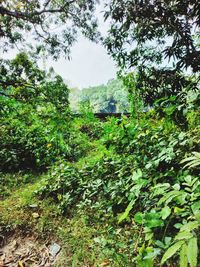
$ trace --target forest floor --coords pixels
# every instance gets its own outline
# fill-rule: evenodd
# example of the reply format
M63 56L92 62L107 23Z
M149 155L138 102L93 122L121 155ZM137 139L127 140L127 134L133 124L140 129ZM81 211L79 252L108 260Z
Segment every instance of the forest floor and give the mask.
M0 200L0 267L15 267L13 266L25 267L29 266L34 267L48 267L79 266L83 267L96 266L113 266L102 251L95 239L97 237L107 235L107 229L108 225L103 225L93 224L84 213L75 213L69 217L60 214L56 204L47 199L40 200L34 193L43 185L46 174L18 173L20 174L5 174L6 186L3 190L4 195ZM88 162L97 160L103 156L106 149L96 140L90 145L94 148L90 150L87 155L74 164L79 168ZM52 256L51 251L53 244L60 247L56 255ZM19 181L14 185L8 183L14 179Z
M46 200L41 201L35 197L34 193L41 184L42 177L39 177L39 181L24 186L18 189L10 196L0 202L0 267L11 267L17 266L21 267L30 266L36 267L43 266L48 267L53 266L82 266L77 264L76 264L78 257L83 262L83 266L95 266L90 264L90 261L94 261L98 254L93 251L89 257L92 248L91 244L96 230L92 227L89 227L85 217L81 215L75 215L69 219L64 216L58 214L57 206L50 203ZM52 257L50 253L51 247L54 244L60 246L60 250L56 256Z
M2 236L2 242L0 252L0 266L4 267L29 266L36 267L51 266L55 266L58 259L58 253L54 254L52 252L52 247L56 245L51 245L51 240L40 240L36 237L29 233L25 233L21 231L20 233L10 233L10 235Z

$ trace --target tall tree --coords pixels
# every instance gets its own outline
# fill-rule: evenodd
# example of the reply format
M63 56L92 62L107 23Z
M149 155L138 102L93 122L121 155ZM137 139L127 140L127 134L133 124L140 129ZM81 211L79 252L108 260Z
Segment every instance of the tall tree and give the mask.
M138 80L137 85L142 90L142 94L145 101L151 103L156 99L167 96L176 95L185 87L191 86L196 88L196 84L185 78L182 72L185 68L194 73L200 72L200 49L199 45L200 7L200 2L197 0L144 0L108 0L105 14L105 18L111 20L111 25L108 36L105 41L108 51L117 61L120 67L124 70L135 68L138 72L137 76Z
M69 56L70 48L76 38L79 30L84 35L94 41L98 37L97 28L97 22L94 15L95 7L98 0L0 0L0 38L1 42L0 49L7 51L9 47L14 45L23 44L23 48L26 44L34 48L33 44L37 45L37 52L45 48L54 58L57 58L61 52Z
M30 60L27 54L21 51L14 59L10 60L0 60L0 97L3 96L15 98L19 101L30 103L37 102L45 102L53 104L56 107L57 111L63 111L67 109L69 104L68 97L69 91L68 87L60 76L56 75L52 68L49 72L42 71L38 66L36 62Z

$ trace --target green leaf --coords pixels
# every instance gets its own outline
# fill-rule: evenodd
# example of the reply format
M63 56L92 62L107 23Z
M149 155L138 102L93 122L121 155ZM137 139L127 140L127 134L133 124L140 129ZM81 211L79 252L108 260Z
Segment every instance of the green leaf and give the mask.
M184 208L174 207L174 213L181 214L185 209Z
M142 177L142 171L139 169L133 173L132 178L133 180L137 180Z
M170 184L168 183L164 183L162 184L160 183L158 184L152 188L152 196L154 197L158 195L164 195L167 189L170 188Z
M199 227L200 225L197 221L193 221L189 222L185 224L181 227L180 231L186 231L184 230L188 231L191 231Z
M160 214L158 213L152 212L148 212L150 213L146 213L144 217L144 225L150 228L153 228L163 226L164 223L163 222L160 218Z
M165 207L161 210L161 215L163 220L165 220L171 213L171 209L167 206Z
M194 214L198 213L198 212L200 209L200 201L198 201L194 203L191 207Z
M167 250L164 254L161 261L161 265L163 264L177 252L181 247L184 243L184 241L179 241L177 242L173 245L167 249Z
M143 220L143 216L144 217L142 213L140 212L139 212L135 214L134 219L136 223L141 224L142 224Z
M126 217L128 217L130 212L133 207L134 204L136 200L132 200L127 207L124 213L122 213L118 220L118 223L120 223L126 219L128 218Z
M193 236L190 232L186 231L182 231L180 232L176 235L175 240L187 239L185 240L187 240L193 237Z
M166 194L159 200L158 205L160 205L165 202L166 204L170 203L173 199L183 194L183 192L181 191L174 190L172 191L171 191Z
M183 244L180 252L180 267L187 267L188 266L187 251L187 245L185 244Z
M188 261L190 265L190 267L196 267L197 265L198 248L197 242L197 239L198 238L194 237L190 239L188 243L187 251L187 255Z
M198 212L195 214L195 218L199 224L200 226L200 212Z
M194 156L189 157L181 161L181 163L186 163L187 161L187 164L183 167L186 168L186 167L190 168L198 166L200 166L200 153L198 152L194 152L192 153Z

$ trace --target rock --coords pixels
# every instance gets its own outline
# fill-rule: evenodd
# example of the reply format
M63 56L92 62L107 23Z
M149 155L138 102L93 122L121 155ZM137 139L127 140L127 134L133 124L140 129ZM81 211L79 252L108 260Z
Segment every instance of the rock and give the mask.
M32 208L37 208L39 206L36 204L30 204L29 207Z
M50 255L54 257L58 254L61 249L60 245L59 245L56 243L55 243L51 245L49 249L49 251Z
M38 218L40 217L38 213L34 212L35 213L32 213L33 218L37 219Z

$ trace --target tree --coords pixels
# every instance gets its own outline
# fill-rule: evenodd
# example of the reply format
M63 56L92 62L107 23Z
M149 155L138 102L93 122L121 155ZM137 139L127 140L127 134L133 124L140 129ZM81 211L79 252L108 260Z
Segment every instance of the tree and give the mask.
M125 87L124 86L122 81L118 79L112 79L107 82L107 84L103 84L98 86L91 87L82 89L80 93L80 97L79 97L81 101L85 100L89 100L95 112L101 112L105 113L110 112L124 112L128 110L129 110L128 95Z
M60 76L55 74L52 68L49 72L42 71L35 62L30 60L26 53L21 52L12 60L0 60L0 96L12 97L20 101L29 103L46 102L50 103L56 107L57 111L62 112L68 109L69 103L68 99L69 95L69 89Z
M14 59L10 60L6 60L0 59L0 89L4 89L2 90L0 92L2 95L4 91L8 91L11 88L16 88L30 86L34 87L37 84L43 80L45 76L45 72L39 69L36 63L32 61L29 59L27 54L23 52L20 52Z
M60 53L64 53L65 55L69 55L71 46L76 39L79 30L84 35L94 41L97 38L98 34L96 30L97 26L97 22L94 15L95 5L99 0L2 0L0 3L0 34L1 44L0 49L7 51L9 47L23 43L23 47L29 47L33 48L35 44L37 48L36 52L47 50L54 58L58 57Z
M196 0L166 0L162 1L158 0L135 0L131 1L127 0L110 0L107 5L107 9L105 13L105 18L111 20L111 25L105 44L109 52L114 58L122 69L126 71L135 68L137 71L137 87L141 91L144 101L151 104L157 99L179 94L183 87L197 88L197 82L191 82L183 73L184 69L189 69L192 73L196 73L200 71L200 52L199 41L200 11L200 2Z

